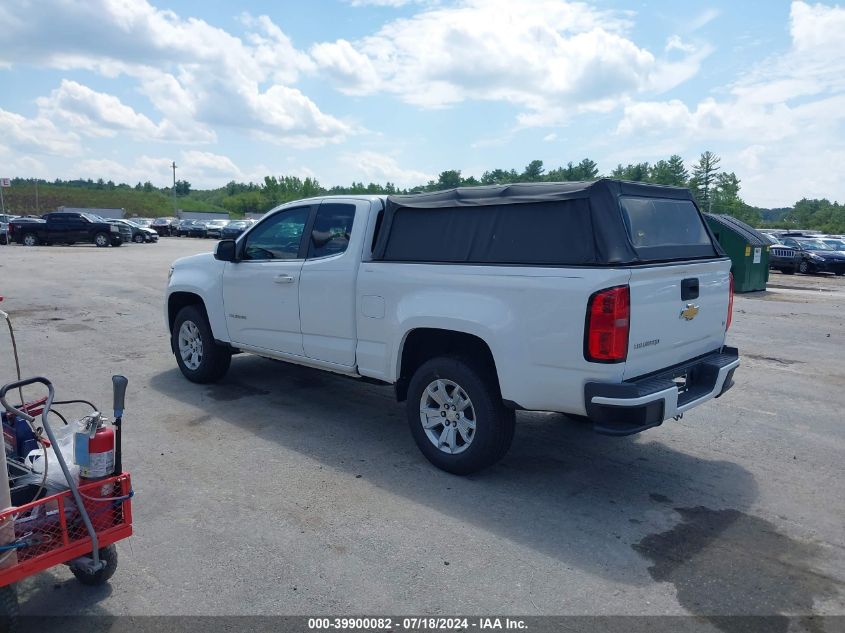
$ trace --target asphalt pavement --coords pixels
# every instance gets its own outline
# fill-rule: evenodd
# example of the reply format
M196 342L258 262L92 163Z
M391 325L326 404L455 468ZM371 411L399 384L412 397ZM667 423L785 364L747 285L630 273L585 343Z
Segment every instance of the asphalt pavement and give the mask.
M135 536L119 545L120 567L107 587L81 587L64 567L20 583L19 592L23 613L143 615L324 614L695 614L724 629L716 615L844 615L845 549L843 474L845 467L845 278L772 274L770 291L737 296L729 343L739 346L742 358L734 389L721 398L636 437L612 438L593 434L586 425L557 414L519 412L513 448L498 466L464 479L436 470L418 453L391 388L245 355L236 356L226 380L214 386L193 385L181 376L170 351L162 308L168 268L177 257L212 250L212 240L164 238L159 243L102 249L91 247L0 247L0 294L16 328L24 375L43 374L54 380L60 398L82 397L109 407L111 374L128 376L124 464L133 475ZM8 382L15 377L7 335L0 330L0 375Z

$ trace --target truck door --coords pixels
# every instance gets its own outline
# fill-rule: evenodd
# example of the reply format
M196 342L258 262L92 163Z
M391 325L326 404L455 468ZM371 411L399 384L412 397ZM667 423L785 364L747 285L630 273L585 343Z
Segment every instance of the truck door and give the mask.
M69 214L63 213L51 213L46 216L46 241L52 243L64 243L76 240L69 237L69 232L70 228L68 222Z
M287 209L275 213L264 219L243 237L239 245L240 261L226 263L223 275L223 301L229 335L232 342L239 346L303 356L302 334L300 327L299 296L300 275L306 250L305 232L313 207L309 205Z
M370 206L369 201L332 199L321 203L317 211L312 229L307 237L308 247L306 259L303 265L299 290L304 352L310 358L349 367L355 366L356 334L356 282L361 253L361 243ZM350 244L358 244L357 248L350 248Z
M91 222L83 216L79 215L69 215L66 222L67 228L67 233L68 241L79 242L85 242L90 241L92 237L90 234Z

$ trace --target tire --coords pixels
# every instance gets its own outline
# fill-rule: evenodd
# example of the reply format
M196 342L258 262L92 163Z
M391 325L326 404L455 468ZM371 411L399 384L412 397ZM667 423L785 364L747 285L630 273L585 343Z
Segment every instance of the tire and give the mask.
M184 308L178 313L173 325L171 336L171 347L181 371L188 380L201 384L213 383L221 379L227 372L230 366L232 353L228 348L215 343L211 330L204 312L201 308L193 305Z
M118 553L116 548L113 544L98 550L99 558L106 563L105 567L93 573L79 566L70 565L70 570L79 582L85 585L94 586L101 585L108 581L114 574L117 568L118 560Z
M19 615L19 605L15 585L11 584L0 588L0 632L4 633L16 631Z
M782 274L791 275L795 274L796 270L793 266L789 268L785 268L781 269L780 270Z
M492 465L501 459L509 448L513 438L515 423L515 413L503 404L494 370L464 358L438 357L425 362L414 374L410 381L407 400L407 415L411 433L420 450L433 465L451 474L464 475L474 473ZM427 421L433 425L425 429L422 410L424 406L435 413L439 408L443 423L436 415L427 416ZM460 415L460 405L468 399L470 403ZM443 445L444 432L449 439ZM445 400L445 404L438 404L438 400ZM429 391L429 387L435 387L434 391ZM464 430L470 437L468 442Z
M139 244L144 242L145 240L144 236L140 234L137 234L133 236L133 242L137 243Z
M108 234L101 232L102 233L97 233L94 237L93 241L96 246L103 248L109 246L110 242L110 237Z
M35 246L39 244L39 239L35 234L27 233L23 235L21 242L24 246Z

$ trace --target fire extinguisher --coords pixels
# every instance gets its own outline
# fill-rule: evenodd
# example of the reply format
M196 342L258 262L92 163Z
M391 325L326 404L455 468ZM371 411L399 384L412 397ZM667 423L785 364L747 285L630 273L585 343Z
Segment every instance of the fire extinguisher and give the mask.
M115 448L115 432L111 427L104 424L98 427L93 436L88 438L88 466L80 466L80 478L92 480L104 478L112 475L114 470Z
M114 426L108 425L108 420L97 411L81 420L82 431L77 433L74 439L74 461L80 468L80 479L91 480L100 480L122 471L121 431L125 394L128 381L124 376L116 375L112 377L113 384Z

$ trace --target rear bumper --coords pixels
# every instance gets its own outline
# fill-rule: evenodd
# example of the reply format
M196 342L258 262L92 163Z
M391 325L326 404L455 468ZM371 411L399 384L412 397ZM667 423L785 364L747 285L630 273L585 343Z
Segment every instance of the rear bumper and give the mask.
M724 346L718 351L644 377L620 383L589 382L585 386L585 404L587 416L593 423L595 432L613 435L629 435L660 425L664 420L675 417L706 401L720 396L732 387L734 370L739 366L738 349ZM682 392L674 380L685 376L685 387Z

